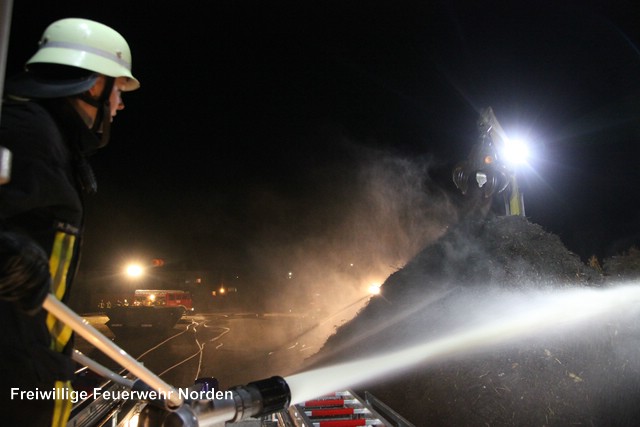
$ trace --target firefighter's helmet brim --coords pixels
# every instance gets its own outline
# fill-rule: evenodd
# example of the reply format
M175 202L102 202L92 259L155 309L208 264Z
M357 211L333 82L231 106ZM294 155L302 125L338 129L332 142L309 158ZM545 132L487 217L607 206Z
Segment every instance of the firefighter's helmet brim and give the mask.
M94 73L64 79L41 76L36 73L26 71L21 74L7 79L5 87L5 92L10 95L27 98L45 99L52 98L58 98L80 94L90 89L96 82L98 78L98 74Z

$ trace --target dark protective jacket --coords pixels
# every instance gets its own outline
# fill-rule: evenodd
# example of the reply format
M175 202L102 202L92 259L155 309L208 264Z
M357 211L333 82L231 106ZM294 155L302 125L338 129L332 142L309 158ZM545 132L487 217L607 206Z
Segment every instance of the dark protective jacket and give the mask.
M0 188L0 230L23 233L37 242L49 256L52 275L52 290L61 301L67 301L78 260L83 216L82 189L94 186L93 176L84 157L98 147L99 142L66 99L42 101L4 101L0 129L0 144L12 151L12 166L11 181ZM75 365L70 358L72 343L72 332L42 309L35 317L23 314L10 303L0 301L0 391L7 394L10 387L17 387L23 390L50 389L56 380L72 380Z

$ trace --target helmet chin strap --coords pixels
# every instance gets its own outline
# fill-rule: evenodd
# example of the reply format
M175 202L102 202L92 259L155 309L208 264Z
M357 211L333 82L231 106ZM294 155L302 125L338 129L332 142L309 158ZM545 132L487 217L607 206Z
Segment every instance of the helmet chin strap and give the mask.
M102 148L108 144L110 137L111 118L110 97L115 82L115 78L111 77L105 77L105 84L101 94L97 99L90 96L89 92L85 92L77 96L85 102L97 108L96 115L91 130L92 132L101 134L100 141L98 148Z

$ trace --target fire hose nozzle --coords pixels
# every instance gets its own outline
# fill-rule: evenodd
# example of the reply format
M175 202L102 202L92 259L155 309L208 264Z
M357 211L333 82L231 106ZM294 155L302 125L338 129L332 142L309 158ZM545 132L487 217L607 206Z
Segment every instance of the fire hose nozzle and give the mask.
M268 415L272 413L289 407L291 400L291 394L290 389L284 378L277 376L273 376L273 377L249 383L246 387L256 388L262 397L261 402L262 409L256 416Z
M186 402L176 410L170 410L160 405L146 405L144 409L140 414L139 427L216 427L228 425L227 423L239 422L251 418L258 418L288 408L291 401L291 394L289 386L282 377L275 376L270 378L252 382L244 386L237 386L230 389L228 396L218 399L195 399ZM195 391L196 395L205 389L201 388ZM144 383L139 385L144 388Z
M232 397L213 401L211 405L199 406L196 410L199 427L216 427L253 418L258 418L288 408L291 401L291 394L289 386L282 377L276 376L270 378L252 382L246 385L232 387L230 390Z
M236 417L233 421L242 420L251 417L258 417L270 414L286 408L289 406L291 399L291 393L288 385L282 377L274 376L273 377L249 383L245 386L236 386L230 390L234 392L236 399Z

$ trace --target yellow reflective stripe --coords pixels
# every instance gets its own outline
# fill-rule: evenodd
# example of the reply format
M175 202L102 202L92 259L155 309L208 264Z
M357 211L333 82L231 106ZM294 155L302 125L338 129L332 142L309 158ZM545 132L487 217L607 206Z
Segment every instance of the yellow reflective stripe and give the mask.
M54 238L54 242L50 258L50 271L52 278L52 289L55 296L61 300L65 294L68 271L71 263L74 251L75 237L74 235L58 231ZM52 338L51 349L61 353L70 339L72 334L72 329L65 325L52 315L48 313L46 322Z
M52 289L54 294L58 299L62 299L66 291L67 276L71 263L74 251L75 239L74 235L58 231L55 236L49 263L52 280ZM70 381L55 381L56 395L51 425L53 427L65 427L69 418L72 407L71 395L72 389ZM48 313L46 323L52 337L51 348L56 351L61 352L69 341L73 330Z
M69 418L72 407L71 395L73 390L70 381L56 381L55 383L56 395L51 426L54 427L65 427Z
M58 299L62 299L66 290L66 280L73 252L75 240L75 236L73 235L58 231L55 236L50 259L50 270L52 278L54 293Z
M62 352L64 348L69 341L73 332L71 328L51 316L53 321L49 325L49 315L47 321L47 325L50 326L50 330L52 338L52 343L51 348L58 352Z
M48 314L46 322L51 335L51 344L50 348L55 351L62 352L70 339L72 335L72 329L68 326L61 322L51 314Z

